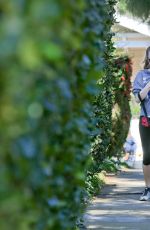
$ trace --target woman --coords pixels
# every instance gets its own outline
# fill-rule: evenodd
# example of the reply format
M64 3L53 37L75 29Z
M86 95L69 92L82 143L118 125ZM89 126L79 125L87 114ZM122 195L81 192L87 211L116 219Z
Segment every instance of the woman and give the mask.
M134 81L133 86L133 93L135 96L136 102L140 103L141 101L141 110L140 115L139 128L141 140L143 151L143 171L145 183L145 189L141 197L140 198L141 201L145 201L150 199L150 125L147 121L147 123L146 127L143 121L145 116L150 117L150 47L148 47L146 51L144 63L144 69L138 72ZM145 107L144 111L143 107L143 103ZM146 109L147 114L144 113Z

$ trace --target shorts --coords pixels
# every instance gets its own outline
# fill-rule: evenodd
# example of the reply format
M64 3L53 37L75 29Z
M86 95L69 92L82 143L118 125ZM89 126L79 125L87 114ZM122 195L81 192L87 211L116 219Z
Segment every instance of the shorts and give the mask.
M143 164L146 165L150 165L150 127L145 127L141 125L141 118L140 116L139 125L139 129L141 140L143 152Z

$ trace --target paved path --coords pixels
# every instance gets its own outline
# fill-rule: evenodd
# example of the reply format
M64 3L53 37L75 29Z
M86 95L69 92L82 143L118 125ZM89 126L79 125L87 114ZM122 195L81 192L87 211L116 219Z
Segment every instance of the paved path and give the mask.
M141 169L130 169L120 173L118 176L111 176L107 177L106 185L99 196L95 198L89 206L85 215L85 222L87 229L108 230L150 230L150 201L142 202L138 200L142 192L144 187L143 176Z
M138 168L142 168L142 157L143 153L142 149L140 136L139 131L139 119L131 119L130 126L130 130L131 134L136 142L137 146L136 153L135 161L133 167Z

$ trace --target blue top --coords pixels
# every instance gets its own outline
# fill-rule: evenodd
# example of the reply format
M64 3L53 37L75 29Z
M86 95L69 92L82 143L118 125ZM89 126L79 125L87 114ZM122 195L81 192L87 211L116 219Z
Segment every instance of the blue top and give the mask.
M133 87L132 91L135 96L143 89L150 80L150 70L146 69L139 71L137 74L133 83ZM147 115L150 116L150 90L146 97L144 101L146 110L147 111ZM143 109L141 108L140 116L145 116Z

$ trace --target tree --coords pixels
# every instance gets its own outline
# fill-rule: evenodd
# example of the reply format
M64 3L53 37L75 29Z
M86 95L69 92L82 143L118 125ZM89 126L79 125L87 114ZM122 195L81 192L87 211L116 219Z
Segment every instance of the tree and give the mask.
M150 17L149 19L150 11L150 0L146 0L142 1L138 0L119 0L119 8L122 13L128 12L132 14L132 15L140 18L144 21L146 21L150 23Z

